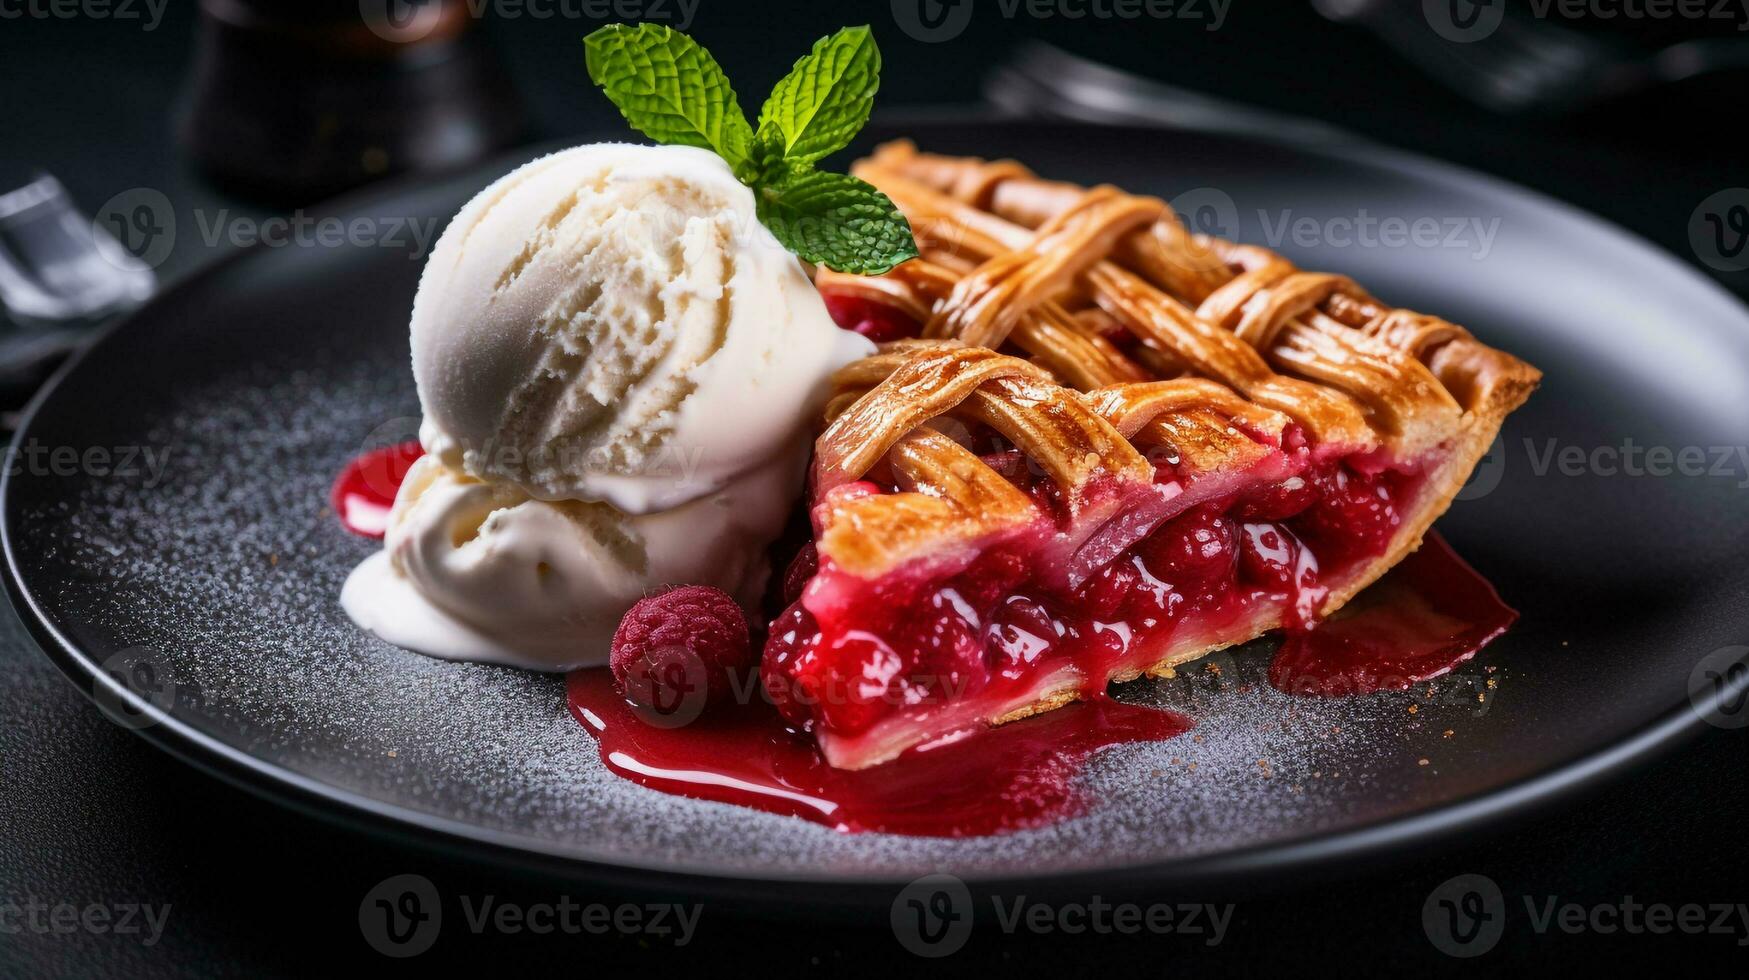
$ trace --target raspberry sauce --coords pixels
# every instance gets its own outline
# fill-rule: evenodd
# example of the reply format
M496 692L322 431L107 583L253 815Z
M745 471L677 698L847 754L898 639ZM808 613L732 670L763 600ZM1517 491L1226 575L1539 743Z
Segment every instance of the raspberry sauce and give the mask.
M682 796L729 803L810 820L844 832L879 832L917 836L957 837L995 834L1048 824L1083 811L1085 803L1073 783L1084 762L1098 750L1117 744L1168 739L1187 730L1192 723L1184 716L1101 697L1024 720L911 749L891 762L854 772L829 766L811 741L791 731L764 698L706 711L687 724L669 728L652 722L620 696L607 670L591 669L568 675L568 699L572 714L596 736L601 757L613 772L641 785Z
M373 450L350 461L335 481L330 492L330 507L347 529L362 536L380 538L384 536L390 511L399 488L412 464L424 454L420 442L410 441Z
M568 675L569 711L595 736L603 763L626 779L664 792L796 816L843 831L950 837L996 834L1045 825L1085 811L1075 778L1090 757L1109 746L1174 738L1194 724L1179 714L1121 703L1102 695L1036 717L911 748L890 762L860 770L833 769L810 739L795 733L752 682L744 683L736 704L703 712L684 726L669 723L625 702L604 668ZM1505 631L1518 618L1487 581L1454 554L1438 535L1429 533L1422 547L1353 601L1331 621L1289 633L1269 670L1271 684L1287 692L1329 696L1397 689L1447 673ZM1284 526L1246 521L1237 533L1213 520L1212 512L1179 521L1178 536L1158 536L1142 559L1169 563L1181 579L1193 558L1206 579L1238 576L1296 587L1304 569L1286 559L1269 560L1286 545L1268 538L1270 532L1291 536ZM349 531L381 538L399 485L423 449L414 441L368 452L349 463L332 487L331 506ZM1122 576L1090 581L1084 600L1120 612L1150 591ZM994 639L1001 640L1006 619L996 617Z
M1517 612L1505 605L1491 584L1453 552L1437 533L1428 533L1421 547L1327 621L1288 633L1271 664L1268 675L1273 686L1288 693L1333 696L1396 690L1449 673L1507 630L1517 618Z

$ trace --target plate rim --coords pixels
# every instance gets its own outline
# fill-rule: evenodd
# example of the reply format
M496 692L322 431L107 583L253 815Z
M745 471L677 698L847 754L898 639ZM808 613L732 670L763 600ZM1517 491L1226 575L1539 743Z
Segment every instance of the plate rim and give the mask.
M924 870L841 874L820 869L777 872L728 868L590 852L586 845L566 852L540 846L539 840L394 804L293 771L235 747L143 701L109 675L63 631L25 580L12 516L14 488L25 476L8 467L0 475L0 542L7 595L35 643L87 700L96 700L99 688L125 705L155 716L153 724L132 730L147 742L186 764L266 800L351 829L413 845L561 878L611 882L630 889L744 895L793 900L796 885L837 906L862 906L875 890L890 901L891 890ZM1023 874L978 870L951 872L974 888L998 890L1010 885L1067 892L1094 882L1108 890L1121 873L1130 885L1251 880L1286 870L1316 870L1364 856L1401 855L1416 843L1452 842L1548 808L1624 775L1709 730L1705 716L1691 701L1677 706L1625 736L1519 780L1409 814L1313 834L1205 854L1132 863L1119 856L1087 866ZM1604 217L1523 185L1432 157L1368 141L1344 145L1193 127L1129 126L972 113L911 117L894 112L876 117L882 129L961 123L1012 129L1088 129L1145 133L1180 132L1259 142L1495 195L1506 195L1563 217L1591 224L1749 322L1749 309L1740 298L1661 245ZM22 410L8 450L13 459L31 435L41 412L94 352L147 312L199 288L211 278L265 249L260 243L231 251L183 274L139 309L107 326L55 371ZM319 204L321 213L343 214L468 173L483 173L573 142L523 147L471 169L403 178Z

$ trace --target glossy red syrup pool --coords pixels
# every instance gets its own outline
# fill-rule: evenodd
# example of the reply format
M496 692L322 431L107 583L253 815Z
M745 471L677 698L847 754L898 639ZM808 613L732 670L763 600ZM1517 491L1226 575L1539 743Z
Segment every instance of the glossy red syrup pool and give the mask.
M1191 722L1179 714L1098 698L1021 721L914 748L889 763L853 772L828 766L811 741L792 732L764 699L707 711L687 724L670 728L650 723L618 693L606 669L576 671L567 678L571 713L596 736L602 759L614 773L642 785L678 795L735 804L808 819L842 831L949 837L988 835L1042 825L1079 813L1083 805L1073 781L1088 756L1109 745L1168 739L1189 729Z
M336 480L330 492L330 505L346 529L363 536L381 538L386 530L389 513L398 490L412 464L423 455L423 449L416 440L369 451L350 461Z
M1408 557L1326 622L1287 634L1268 671L1272 685L1289 693L1332 696L1398 690L1445 674L1472 657L1511 626L1519 614L1505 604L1490 583L1454 553L1440 536L1429 532L1420 549Z
M570 674L568 692L571 713L596 736L602 760L617 774L644 786L683 796L725 802L811 820L842 831L952 837L1001 833L1047 824L1079 813L1086 803L1075 791L1074 778L1087 758L1107 746L1173 738L1193 725L1183 716L1100 697L1015 723L912 749L891 762L856 772L831 768L809 740L794 733L764 699L706 712L688 724L665 728L625 701L604 669ZM1432 533L1421 548L1355 600L1338 619L1287 635L1269 670L1272 684L1293 694L1360 694L1405 687L1447 673L1504 632L1517 617L1487 582Z

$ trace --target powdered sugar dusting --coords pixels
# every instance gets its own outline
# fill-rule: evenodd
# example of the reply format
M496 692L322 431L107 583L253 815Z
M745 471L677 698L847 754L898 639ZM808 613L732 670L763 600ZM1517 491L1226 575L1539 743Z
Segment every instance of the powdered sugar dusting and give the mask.
M474 827L556 855L764 875L813 874L899 877L931 870L1023 874L1158 861L1248 847L1397 816L1468 790L1439 773L1440 748L1486 720L1492 673L1478 663L1415 691L1343 699L1291 698L1264 683L1268 641L1187 666L1177 679L1126 684L1119 696L1181 710L1199 722L1191 734L1166 742L1118 747L1095 758L1084 775L1092 812L1057 825L1001 837L950 841L836 833L800 820L668 796L621 781L602 767L590 737L566 712L562 679L499 667L437 661L399 651L356 630L337 604L342 580L377 545L347 534L326 507L329 483L347 460L365 448L410 437L418 408L402 347L365 355L312 351L296 368L258 366L162 393L160 413L128 422L141 445L169 452L161 478L84 476L64 481L60 502L33 507L20 526L21 550L41 560L26 576L39 598L99 660L128 647L115 663L146 663L174 689L177 716L255 755L349 792Z

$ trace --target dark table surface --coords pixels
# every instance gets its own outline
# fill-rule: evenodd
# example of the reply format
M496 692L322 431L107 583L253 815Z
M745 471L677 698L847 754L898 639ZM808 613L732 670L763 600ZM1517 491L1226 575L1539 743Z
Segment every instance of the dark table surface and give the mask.
M1597 906L1749 903L1749 852L1740 827L1749 807L1749 731L1710 730L1602 790L1538 811L1488 835L1371 865L1214 895L1141 896L1143 901L1232 901L1233 921L1218 946L1192 936L1004 933L983 924L959 954L940 961L915 958L897 942L884 913L822 923L792 911L707 902L689 943L670 935L542 935L446 925L432 953L398 962L374 954L359 928L359 902L384 878L411 872L429 877L443 894L515 904L625 902L627 895L468 864L286 810L193 770L105 720L46 660L9 610L0 619L0 973L10 975L258 975L303 973L332 964L608 970L630 967L878 974L932 968L1081 973L1093 967L1198 972L1298 969L1325 958L1363 969L1456 967L1430 943L1421 915L1431 890L1456 874L1481 873L1498 883L1510 906L1505 938L1481 963L1516 969L1747 962L1749 919L1733 910L1730 931L1693 935L1534 929L1524 903ZM1003 16L1004 5L984 3L960 38L921 45L895 29L890 5L704 2L689 25L749 90L759 88L815 37L847 21L870 20L886 52L883 107L975 104L984 73L1019 38L1035 37L1184 86L1313 117L1526 184L1613 219L1692 261L1687 220L1704 197L1742 182L1741 99L1695 86L1568 120L1501 120L1475 109L1410 70L1365 32L1329 25L1296 3L1227 4L1218 31L1208 19L1153 22ZM213 191L178 157L171 135L193 30L187 3L151 20L27 17L0 22L0 91L7 91L0 169L6 187L37 167L57 174L87 209L136 186L161 189L180 211L223 208L258 217L269 209ZM487 27L532 108L532 139L603 130L617 125L609 107L586 86L578 40L595 22L563 14L588 8L554 3L555 18L499 17ZM55 930L52 907L122 909L132 903L170 909L159 939L81 927ZM184 235L159 273L173 280L223 253ZM1746 276L1704 269L1743 295Z

